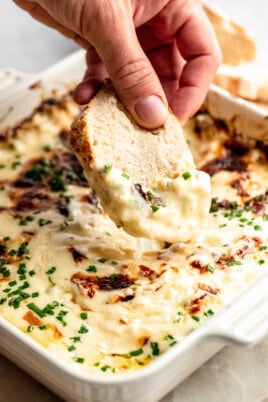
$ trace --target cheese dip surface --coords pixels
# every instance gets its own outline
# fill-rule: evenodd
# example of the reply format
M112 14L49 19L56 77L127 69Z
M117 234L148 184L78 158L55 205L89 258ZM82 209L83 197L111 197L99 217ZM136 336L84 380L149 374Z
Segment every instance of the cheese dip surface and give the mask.
M209 212L211 199L210 197L211 193L210 178L206 173L193 169L178 173L172 178L168 177L160 179L152 179L149 188L139 183L133 183L132 178L125 172L111 165L104 165L99 173L102 177L102 185L104 189L106 197L109 201L107 204L106 210L109 215L119 227L121 226L130 234L134 236L149 238L161 241L175 242L180 241L188 241L194 237L197 229L205 222Z
M268 271L267 257L268 217L268 175L266 150L262 148L249 150L233 144L225 126L214 121L205 113L200 113L191 120L185 130L197 167L204 172L188 171L173 179L171 194L183 191L185 182L200 192L200 205L185 205L186 215L173 218L181 220L186 232L190 233L188 227L195 227L195 236L175 243L172 232L173 216L166 216L164 206L167 181L156 182L151 188L144 188L138 183L130 187L131 179L111 166L102 167L104 176L116 189L114 196L121 197L120 183L124 180L123 184L126 200L134 205L145 203L150 222L145 235L158 240L133 237L117 227L102 210L97 199L89 187L78 162L68 145L68 129L79 109L67 98L59 102L45 102L32 117L15 129L3 134L0 146L0 315L73 368L98 376L114 375L141 368L182 340L185 336L228 304L243 290L258 277ZM201 217L205 201L201 196L209 190L209 182L205 173L210 175L212 183L212 199L209 216L202 227L191 216L191 209L200 208ZM164 242L157 234L158 220L171 226L170 243ZM133 220L142 221L139 209L133 208ZM205 187L196 186L201 176ZM130 213L122 207L121 214ZM200 213L193 210L195 218Z

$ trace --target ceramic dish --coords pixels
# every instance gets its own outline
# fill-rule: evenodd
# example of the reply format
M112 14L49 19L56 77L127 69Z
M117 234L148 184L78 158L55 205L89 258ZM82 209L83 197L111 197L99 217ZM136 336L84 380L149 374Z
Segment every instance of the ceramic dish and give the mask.
M228 343L244 345L253 345L263 339L268 333L267 307L268 303L267 289L268 283L268 274L258 280L226 308L186 337L182 342L176 345L147 366L139 371L124 374L119 376L98 378L80 373L76 373L19 330L0 317L0 333L1 339L0 352L64 399L68 401L83 402L87 401L154 402L161 398ZM82 52L78 52L47 71L37 76L23 76L15 72L5 71L0 76L0 131L13 126L29 115L40 102L48 96L64 93L70 84L76 81L81 77L84 65ZM264 110L245 101L241 101L222 90L213 86L208 94L206 106L213 117L224 120L232 135L243 141L250 141L253 147L258 140L268 141L268 119Z

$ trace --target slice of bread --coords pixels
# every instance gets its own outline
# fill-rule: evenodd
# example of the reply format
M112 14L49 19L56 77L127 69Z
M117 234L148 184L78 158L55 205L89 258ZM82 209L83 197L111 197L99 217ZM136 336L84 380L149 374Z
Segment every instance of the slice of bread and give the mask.
M251 61L255 58L256 50L256 45L254 40L245 28L239 25L233 20L223 11L219 7L212 6L203 0L202 3L203 8L207 15L214 29L222 51L223 57L223 63L226 64L235 66L245 62Z
M246 69L244 68L228 66L223 64L219 68L213 82L217 85L221 87L238 96L248 100L260 102L268 102L268 75L266 72L260 71L252 65L248 65Z
M170 112L165 126L152 132L137 125L128 113L116 95L112 87L108 85L99 91L73 124L70 136L70 142L84 170L85 176L99 198L104 210L116 224L133 236L149 238L161 241L173 242L190 240L197 229L207 217L210 205L210 180L207 173L196 171L191 153L184 137L181 125L174 115Z
M93 171L102 169L106 165L111 165L127 172L135 183L149 184L154 177L173 177L174 172L182 171L194 168L193 158L185 140L181 125L175 116L170 112L166 125L158 130L150 131L137 125L128 113L110 85L108 84L97 93L72 126L70 142L84 169ZM94 177L92 177L92 184L94 188Z

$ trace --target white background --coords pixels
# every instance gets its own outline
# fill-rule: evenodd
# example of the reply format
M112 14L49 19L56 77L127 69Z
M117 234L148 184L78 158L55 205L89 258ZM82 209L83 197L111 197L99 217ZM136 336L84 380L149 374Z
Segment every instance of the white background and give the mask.
M170 402L268 402L268 340L252 349L245 349L236 347L227 347L185 381L172 393L163 400ZM76 45L62 37L58 34L34 21L25 13L16 7L11 0L0 0L0 69L8 67L29 73L42 70L76 49ZM249 27L256 37L259 47L257 58L257 65L262 66L268 65L268 31L266 27L268 16L268 0L211 0L210 3L219 5L239 22ZM51 393L30 377L7 360L0 356L0 402L60 402L61 400Z

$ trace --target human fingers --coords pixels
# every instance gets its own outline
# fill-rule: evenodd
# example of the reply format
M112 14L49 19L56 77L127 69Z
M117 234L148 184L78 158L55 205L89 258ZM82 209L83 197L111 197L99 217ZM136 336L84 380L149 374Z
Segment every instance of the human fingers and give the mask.
M180 76L184 66L185 60L180 56L175 40L171 43L165 44L154 49L147 53L147 55L153 66L155 71L158 76L165 93L168 103L173 99L178 88Z
M102 31L100 35L94 40L94 45L105 65L115 88L121 99L130 113L139 124L148 128L156 128L165 123L167 116L167 101L161 84L149 60L143 51L136 35L135 28L133 24L132 16L119 7L114 10L110 10L109 18L101 21Z
M191 13L190 17L178 32L177 41L177 46L182 56L186 61L179 80L179 87L171 102L171 107L180 120L184 122L192 115L196 112L203 102L221 60L221 52L214 32L208 20L200 6L197 6Z
M74 93L74 97L75 101L79 104L85 104L89 102L89 101L94 95L101 86L104 81L108 78L108 74L106 69L101 59L94 48L90 47L87 51L86 59L87 65L87 70L84 77L82 82L78 85Z
M162 10L152 19L146 25L147 34L144 46L148 49L158 47L160 43L168 44L172 41L176 40L178 51L180 55L180 60L184 60L183 67L179 74L178 86L176 91L174 91L175 85L172 85L173 96L171 98L169 90L168 100L173 110L182 122L186 121L201 105L208 90L209 85L212 80L221 59L221 52L214 32L199 2L194 0L170 0ZM160 58L154 64L155 69L158 62L161 63Z

